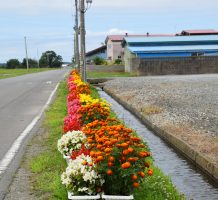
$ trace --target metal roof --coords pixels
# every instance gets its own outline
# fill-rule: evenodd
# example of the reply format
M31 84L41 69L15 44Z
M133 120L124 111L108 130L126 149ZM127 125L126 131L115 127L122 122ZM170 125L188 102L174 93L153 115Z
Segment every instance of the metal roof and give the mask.
M210 41L214 41L218 42L218 35L205 35L201 36L174 36L156 37L124 37L124 44L125 42L129 44L131 44L129 45L136 43L134 44L141 43L150 43L148 42L157 43L162 43L179 42L195 42Z
M152 37L160 37L165 36L163 37L168 36L175 36L175 34L150 34L149 32L149 35L145 34L130 34L126 33L126 35L108 35L105 40L105 44L106 42L107 44L108 40L119 42L123 40L125 36L126 37L149 37L147 36Z
M187 46L156 46L138 47L128 47L129 50L134 53L138 53L140 52L144 53L159 52L173 52L183 51L187 52L200 51L204 51L217 50L218 52L218 45L191 45Z
M91 56L104 50L106 50L106 45L104 45L100 47L90 51L86 53L86 56Z
M199 29L197 30L183 30L182 33L191 34L211 34L216 33L214 34L218 33L218 31L217 31L213 29Z

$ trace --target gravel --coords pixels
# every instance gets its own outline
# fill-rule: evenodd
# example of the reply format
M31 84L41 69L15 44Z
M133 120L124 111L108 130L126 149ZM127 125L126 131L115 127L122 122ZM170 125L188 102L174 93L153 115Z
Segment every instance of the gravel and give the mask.
M217 159L218 150L218 74L208 74L204 75L184 75L140 77L122 78L109 81L105 83L105 88L108 89L140 112L153 123L165 130L187 142L189 144L218 164L218 157Z

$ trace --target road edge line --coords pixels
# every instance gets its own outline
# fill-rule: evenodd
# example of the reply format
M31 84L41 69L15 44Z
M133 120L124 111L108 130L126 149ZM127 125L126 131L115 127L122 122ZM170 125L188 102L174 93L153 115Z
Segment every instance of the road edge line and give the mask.
M0 162L0 175L1 175L5 172L12 161L16 155L16 154L19 150L22 144L22 143L28 134L29 134L36 124L41 118L43 114L52 101L53 98L56 93L58 88L60 84L61 83L57 83L56 86L50 95L47 101L39 113L31 122L18 137L14 142L3 158Z

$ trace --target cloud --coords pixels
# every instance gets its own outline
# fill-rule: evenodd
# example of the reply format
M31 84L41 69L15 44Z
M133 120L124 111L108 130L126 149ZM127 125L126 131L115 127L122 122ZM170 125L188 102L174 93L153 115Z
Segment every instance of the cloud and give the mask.
M134 9L140 10L144 10L146 12L144 13L151 11L150 9L152 9L152 11L159 10L171 9L172 8L182 9L186 8L187 9L199 7L208 8L214 8L214 6L218 6L218 1L216 0L206 0L208 1L202 0L185 0L181 1L177 0L133 0L135 1L127 0L112 0L108 1L102 0L93 0L93 7L104 9L106 8L111 9L109 8L122 9L123 12L126 9L133 11L134 11Z
M108 32L107 30L107 34L111 35L116 34L122 34L129 33L133 33L133 31L128 30L124 30L116 28L114 28L110 29Z
M87 30L86 40L87 46L87 51L90 51L96 48L100 47L105 40L107 35L123 34L127 33L134 34L135 32L131 30L122 29L116 28L112 28L104 31L95 31Z
M70 43L70 41L56 41L52 42L48 42L44 44L42 44L39 46L40 52L44 52L48 50L53 50L58 54L62 56L64 60L69 61L70 61L73 56L73 42Z
M174 32L175 25L179 31L185 28L217 28L217 16L218 0L164 0L99 0L94 0L90 9L86 14L87 44L87 50L91 50L100 46L108 34L117 34L150 32L163 33ZM26 35L28 40L30 55L36 55L36 50L38 47L40 51L45 51L53 48L67 60L72 57L73 41L73 29L74 21L71 16L74 12L74 0L9 0L1 1L0 8L0 23L2 27L0 38L0 53L1 51L0 61L13 57L18 57L23 58L24 52L23 36Z
M5 11L12 11L17 13L28 14L39 14L46 11L48 12L55 11L60 11L64 12L67 11L72 10L72 4L73 0L18 0L20 1L14 0L8 0L0 3L0 11L4 12Z
M117 28L111 28L111 29L104 31L95 31L97 32L93 31L87 30L87 37L97 37L102 36L106 37L106 35L110 35L121 34L130 33L134 33L134 31L129 30L125 30Z
M64 61L70 61L72 57L73 53L73 36L67 35L62 34L58 32L53 35L48 33L46 34L41 34L44 36L38 37L35 36L27 37L27 42L28 54L30 58L37 58L37 48L39 52L39 56L40 58L42 52L44 52L48 50L53 50L63 57ZM15 37L13 38L0 38L0 44L1 42L0 50L1 54L0 59L0 64L1 62L5 62L8 60L12 58L17 58L21 61L25 56L24 39L23 37Z
M213 8L218 6L218 0L206 0L208 1L201 0L185 0L181 1L177 0L136 0L132 1L128 0L112 0L108 1L102 0L93 0L91 9L96 9L96 11L103 11L112 13L114 9L122 11L129 11L133 12L140 11L144 11L145 14L151 11L167 10L169 11L173 9L185 9L187 10L201 8L206 9ZM74 0L18 0L20 1L14 0L9 0L1 2L0 7L0 11L13 11L24 14L33 14L45 12L51 12L55 11L64 12L69 11L74 12Z

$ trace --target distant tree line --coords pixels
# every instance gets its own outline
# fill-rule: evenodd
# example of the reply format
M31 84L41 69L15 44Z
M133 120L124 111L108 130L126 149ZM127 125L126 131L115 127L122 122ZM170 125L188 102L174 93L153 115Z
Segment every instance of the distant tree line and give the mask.
M61 56L56 54L54 51L47 51L43 53L42 54L39 60L39 64L36 59L28 59L29 68L38 68L36 67L44 68L48 67L49 68L57 68L61 67L62 63L63 60ZM21 68L25 68L27 67L26 63L27 61L25 57L21 63L18 59L9 59L4 67L5 68L10 69Z

